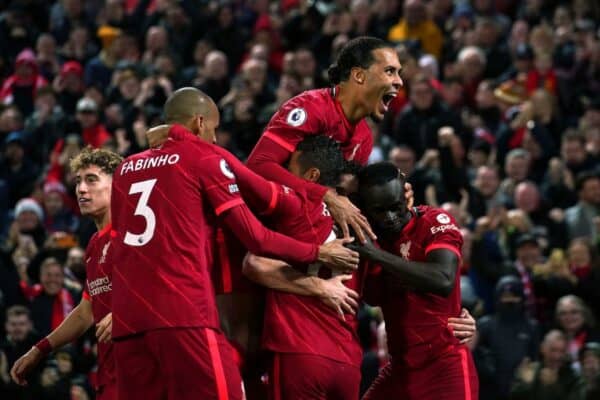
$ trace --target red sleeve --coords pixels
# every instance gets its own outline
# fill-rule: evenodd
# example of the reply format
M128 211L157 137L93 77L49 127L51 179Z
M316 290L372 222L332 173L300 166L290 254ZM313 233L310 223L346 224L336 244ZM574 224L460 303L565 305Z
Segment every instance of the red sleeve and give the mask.
M450 215L440 210L437 210L431 213L430 222L427 226L429 230L427 233L427 238L425 242L425 256L431 251L438 249L445 249L451 251L456 254L459 259L462 259L461 252L463 241L462 235L453 217Z
M311 102L309 97L301 95L292 99L282 106L272 118L260 139L247 160L247 166L260 175L268 179L285 185L297 190L303 190L309 193L320 193L321 198L328 188L303 180L294 176L282 166L288 161L291 153L295 151L297 145L307 135L312 135L322 133L322 119L321 110Z
M265 228L250 211L245 204L230 210L223 215L223 221L249 251L254 254L262 256L280 259L292 263L298 263L305 264L315 262L318 258L318 245L312 244L304 243Z
M214 156L202 159L201 164L202 172L199 176L207 197L213 208L217 216L234 207L244 203L239 191L235 175L224 158L215 152Z
M88 301L91 301L91 297L89 293L86 285L84 288L82 295L82 298Z

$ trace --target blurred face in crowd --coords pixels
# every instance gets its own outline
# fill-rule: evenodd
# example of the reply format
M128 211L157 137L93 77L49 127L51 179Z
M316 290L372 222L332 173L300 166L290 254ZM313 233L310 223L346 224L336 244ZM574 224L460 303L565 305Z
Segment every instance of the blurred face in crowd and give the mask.
M315 73L316 63L313 55L311 51L307 49L301 49L296 51L295 58L295 71L302 77L313 77Z
M98 114L94 111L86 111L88 110L84 111L77 112L76 116L83 129L91 128L91 127L95 126L98 122Z
M580 199L585 202L596 206L600 206L600 178L593 178L591 179L587 179L584 183L580 192Z
M152 51L160 51L166 49L168 46L168 36L166 31L163 27L157 26L152 26L148 31L146 37L146 48Z
M555 336L550 334L546 336L546 337L541 347L541 351L543 358L544 365L549 368L558 369L562 366L565 361L567 357L567 343L565 339L560 336Z
M528 213L535 211L538 207L540 202L540 196L536 186L528 182L522 182L515 187L514 198L516 207Z
M51 216L55 216L60 212L63 207L64 201L63 203L63 198L61 193L57 191L52 191L45 194L44 197L44 206L47 213Z
M140 83L137 76L129 76L124 79L120 79L119 86L119 90L121 94L125 100L133 100L138 94L140 90Z
M8 107L0 113L0 132L8 133L9 132L21 130L23 126L22 118L20 112L14 107Z
M594 352L590 350L586 350L583 355L581 361L581 365L582 375L587 382L591 382L595 379L600 375L600 357Z
M476 36L479 44L484 47L490 47L496 44L498 33L498 29L493 20L484 20L481 22L477 23L475 31Z
M570 266L577 267L590 266L591 262L591 256L589 247L586 244L579 240L573 240L568 249L568 258Z
M429 85L420 81L419 83L413 84L410 90L410 97L411 103L416 109L421 110L426 110L430 108L433 104L434 96L433 88Z
M76 185L75 190L80 210L82 215L89 216L93 218L103 218L104 215L109 212L110 207L110 203L112 176L103 172L99 166L91 165L75 172L75 177Z
M22 212L16 217L16 221L20 232L30 232L36 229L40 223L39 219L36 213L32 211L27 210Z
M538 245L531 243L525 243L518 247L516 253L517 259L525 268L530 269L541 261L541 251Z
M40 272L40 282L46 294L52 296L57 295L63 286L64 276L63 270L61 265L57 263L54 263L43 266Z
M197 40L194 50L194 62L198 65L203 65L205 61L205 59L208 54L212 49L211 45L208 41L204 40L199 40L198 42Z
M487 166L481 166L477 171L475 182L475 186L479 191L485 198L489 198L493 197L496 193L500 184L500 181L496 170Z
M569 334L577 333L584 325L585 321L583 311L578 303L569 297L561 299L557 304L556 309L557 320L560 326Z
M416 161L416 157L414 151L407 147L395 147L390 151L389 156L389 161L393 163L399 170L408 176L414 171Z
M553 17L553 23L554 27L570 27L572 23L570 13L568 8L563 6L558 6L555 10Z
M82 5L81 0L63 0L63 6L66 12L69 17L76 17L80 15L82 11Z
M72 247L67 254L67 258L65 266L69 268L77 277L85 277L85 269L84 256L85 254L83 249L79 247Z
M47 34L43 34L39 36L36 45L36 51L38 55L47 56L54 56L56 49L56 43L52 35Z
M212 51L207 54L204 65L205 76L210 80L221 80L226 78L228 73L228 69L227 58L223 52L219 51Z
M584 143L582 141L573 139L564 140L561 147L561 154L563 159L567 165L579 165L586 161L587 155L585 149Z
M476 94L477 109L488 109L496 106L496 103L493 91L492 85L486 81L482 81L478 86Z
M507 177L517 182L519 182L527 178L528 174L529 166L529 161L526 157L522 157L510 157L506 159L505 170Z
M13 315L8 316L5 326L6 333L9 338L14 342L20 342L24 341L32 330L33 326L29 316L24 313L23 314Z
M6 159L10 165L17 165L21 163L24 157L24 149L22 143L16 142L11 142L7 144L4 153Z
M485 68L485 64L478 54L475 52L469 52L460 63L460 71L461 69L463 79L468 82L478 80L481 76Z
M404 8L404 16L408 25L411 26L415 26L422 22L426 19L426 10L424 4L419 0L406 0Z

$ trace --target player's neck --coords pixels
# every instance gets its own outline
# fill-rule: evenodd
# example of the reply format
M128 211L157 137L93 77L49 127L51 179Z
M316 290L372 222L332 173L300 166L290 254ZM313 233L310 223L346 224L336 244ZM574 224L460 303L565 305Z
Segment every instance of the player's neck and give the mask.
M336 98L341 105L344 114L346 118L350 124L354 125L366 116L365 111L360 103L356 102L357 94L350 86L341 84L339 87L338 92Z
M111 221L110 215L110 211L106 211L106 212L98 216L93 218L98 231L100 231L106 227Z

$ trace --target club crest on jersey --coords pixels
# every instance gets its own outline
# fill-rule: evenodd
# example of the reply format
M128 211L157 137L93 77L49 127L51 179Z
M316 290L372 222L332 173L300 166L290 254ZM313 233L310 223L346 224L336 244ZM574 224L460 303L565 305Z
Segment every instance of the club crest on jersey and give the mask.
M287 119L287 123L292 126L297 127L301 125L306 121L307 115L306 111L302 108L296 108L292 110L288 113Z
M104 246L102 250L102 254L100 258L98 263L100 264L105 263L106 256L111 243L112 242L107 242Z
M436 218L437 221L442 224L448 224L450 221L450 219L448 215L444 214L438 214Z
M220 167L221 171L226 177L230 179L234 179L235 177L235 175L234 175L226 161L223 159L221 159L220 162Z
M400 249L399 249L401 257L408 261L410 254L411 241L407 241L409 242L401 243L400 245Z

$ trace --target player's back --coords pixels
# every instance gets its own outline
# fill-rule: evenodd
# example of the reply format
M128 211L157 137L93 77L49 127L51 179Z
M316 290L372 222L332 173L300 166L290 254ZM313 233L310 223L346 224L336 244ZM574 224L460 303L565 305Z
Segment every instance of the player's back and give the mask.
M284 103L281 107L273 116L266 128L263 136L268 137L293 152L297 143L306 135L321 134L330 137L340 143L345 158L349 161L353 160L362 165L366 164L373 145L372 133L365 119L360 120L356 125L351 125L345 116L341 105L336 98L336 88L321 88L303 92Z
M357 335L357 322L355 316L346 315L344 320L334 311L323 304L318 298L298 295L270 289L267 294L267 303L263 336L263 346L272 351L286 353L300 353L318 355L354 365L360 365L362 354ZM306 195L282 186L284 192L281 198L292 197L301 203L301 212L289 212L296 207L277 207L283 212L277 212L266 223L274 229L303 241L322 244L336 239L333 220L321 199L313 199ZM332 271L316 262L315 264L295 266L302 272L326 279L332 277ZM360 291L364 271L361 269L353 273L353 278L343 283L354 290Z
M210 241L213 230L210 220L218 203L213 200L229 185L235 185L235 180L220 156L208 145L191 135L176 139L170 138L161 148L145 151L127 158L114 174L112 196L112 217L116 238L113 306L114 320L113 337L157 328L198 326L218 328L218 320L214 298L214 291L209 277ZM227 203L227 196L222 196L223 203ZM207 180L209 175L214 182Z
M448 297L405 289L401 289L399 285L391 283L395 279L384 273L381 280L384 289L381 298L388 336L388 344L393 358L402 359L410 366L417 366L438 355L446 349L458 343L447 323L449 317L460 315L460 274L456 274L454 288ZM444 249L454 252L460 260L462 236L452 217L440 209L424 206L415 207L414 215L397 239L388 243L381 243L383 248L408 260L425 263L428 252L438 249Z

